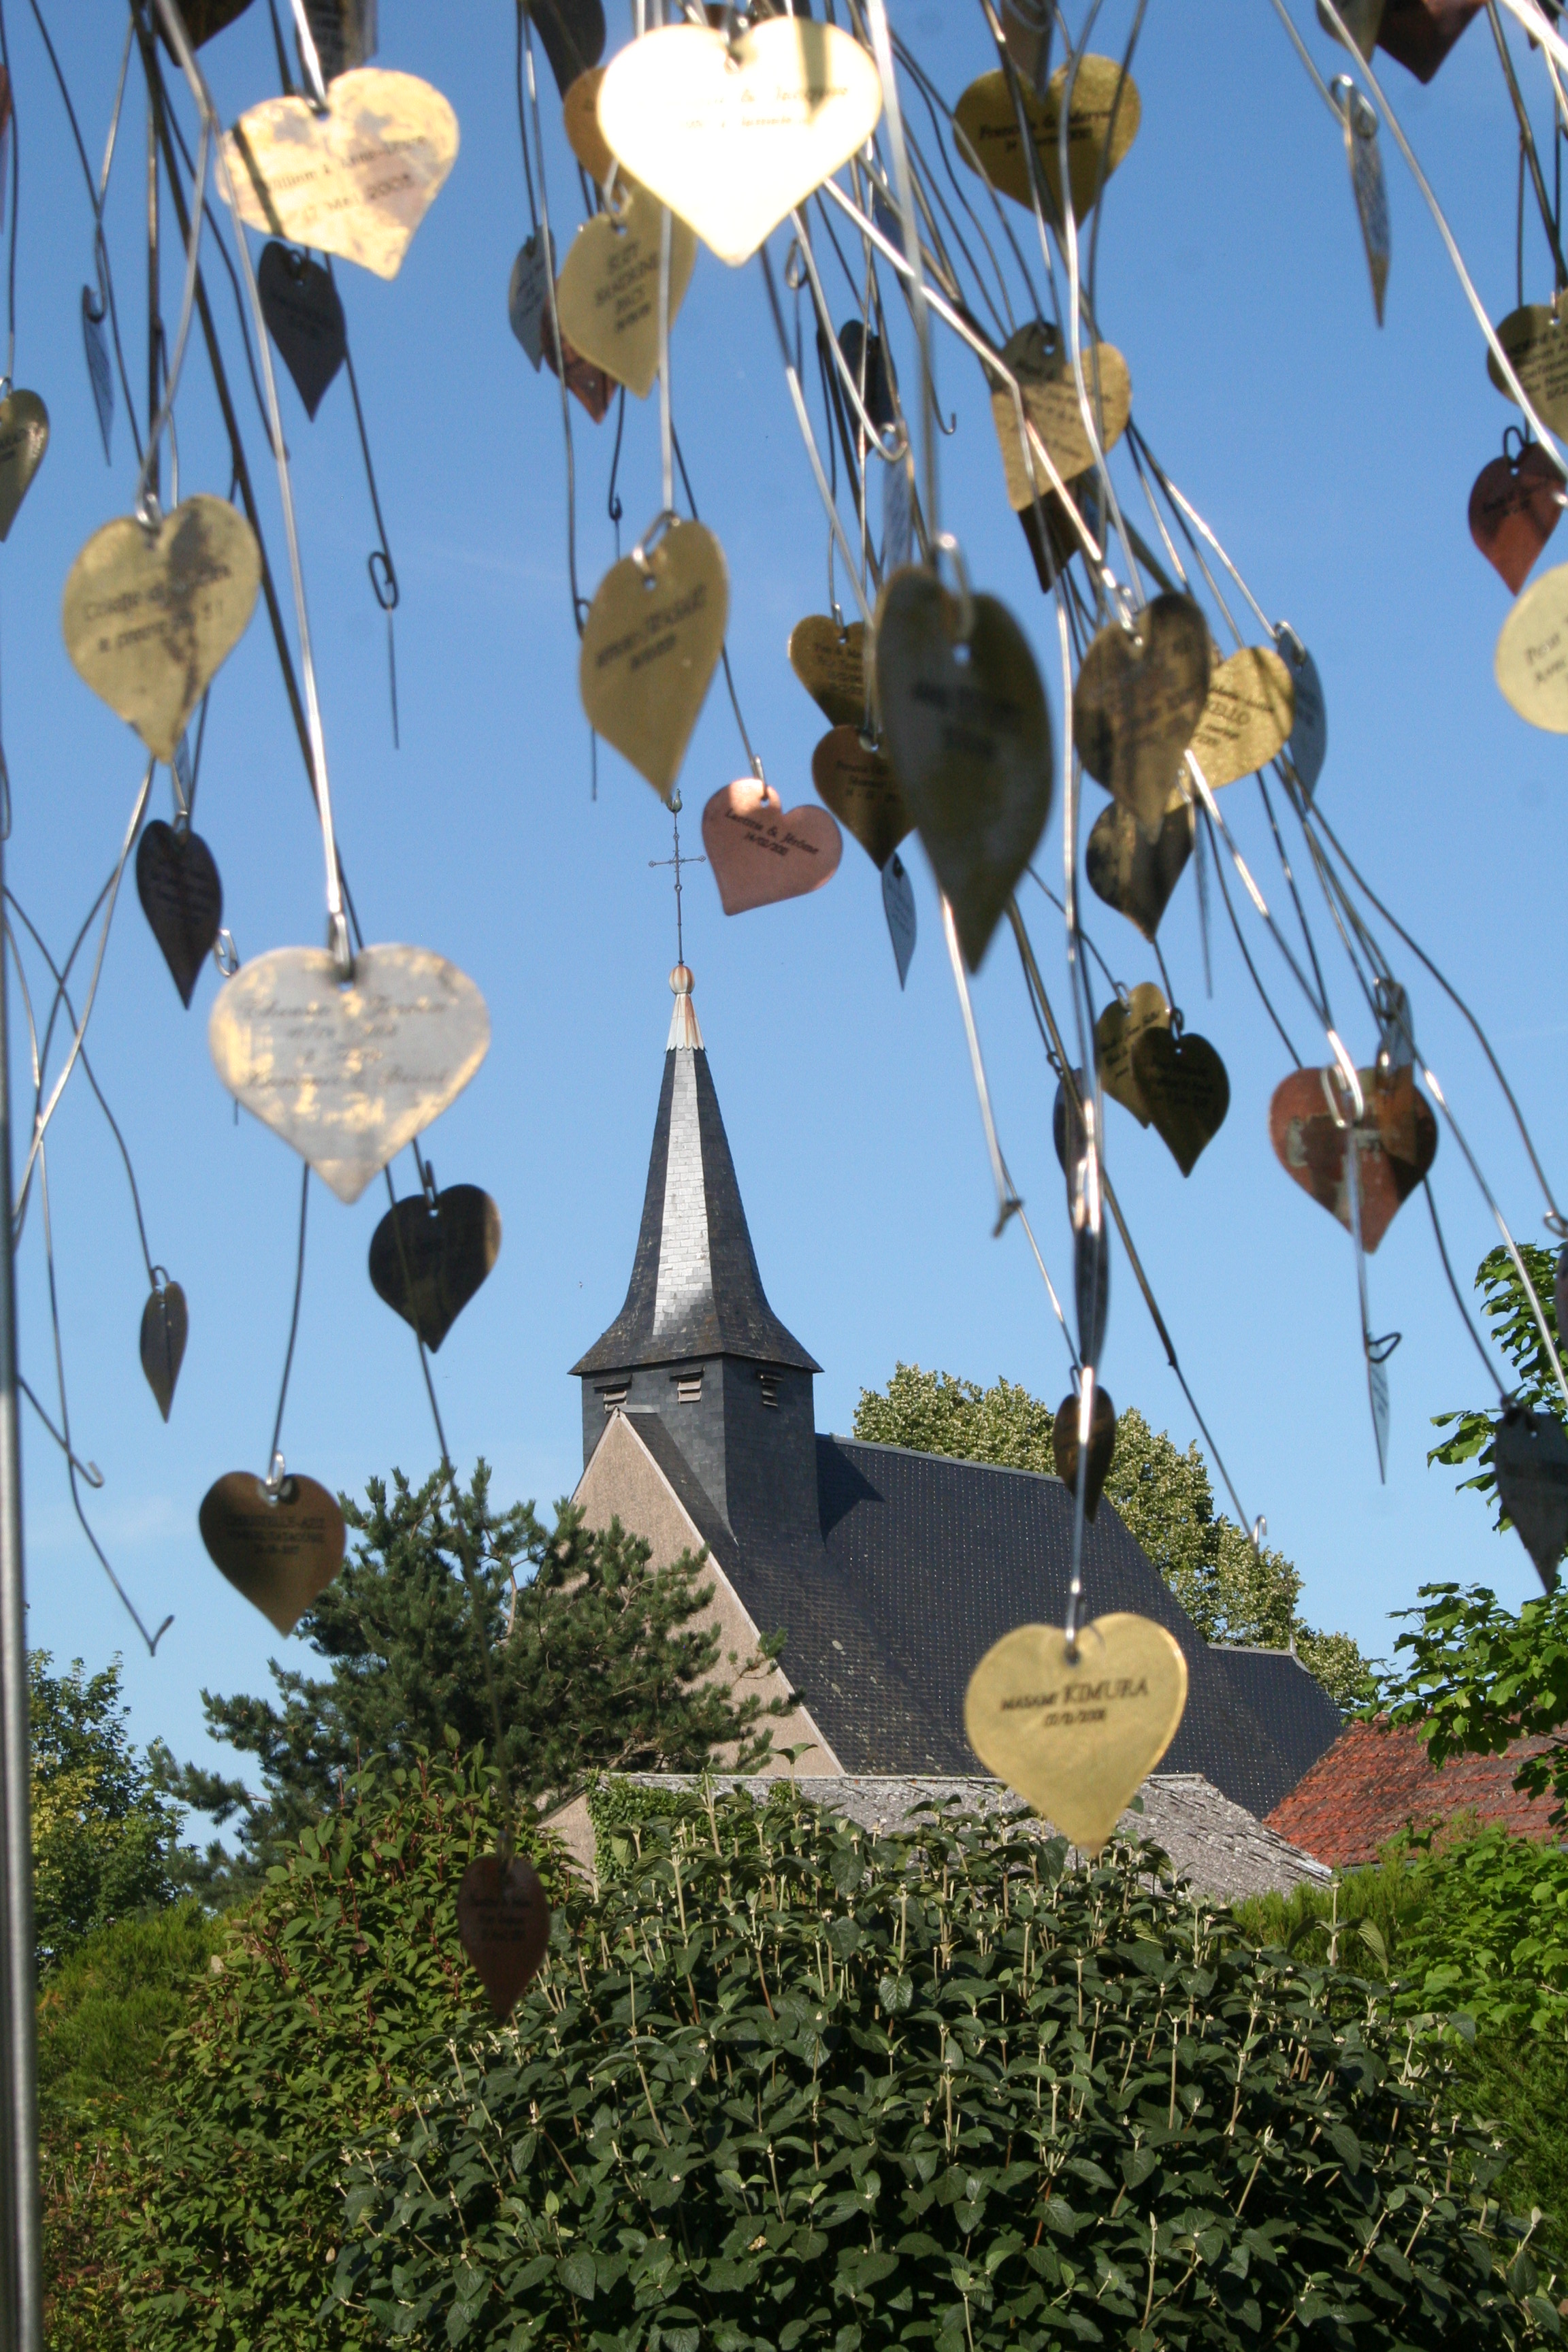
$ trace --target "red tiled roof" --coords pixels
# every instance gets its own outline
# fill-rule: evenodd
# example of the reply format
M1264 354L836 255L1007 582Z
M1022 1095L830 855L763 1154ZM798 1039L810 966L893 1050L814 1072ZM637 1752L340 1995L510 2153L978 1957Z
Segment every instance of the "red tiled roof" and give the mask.
M1436 1770L1416 1728L1352 1724L1296 1786L1266 1817L1267 1826L1325 1864L1342 1868L1374 1862L1381 1848L1407 1826L1420 1829L1468 1813L1535 1838L1552 1837L1550 1798L1530 1801L1510 1786L1521 1761L1555 1744L1545 1737L1515 1740L1503 1756L1456 1758Z

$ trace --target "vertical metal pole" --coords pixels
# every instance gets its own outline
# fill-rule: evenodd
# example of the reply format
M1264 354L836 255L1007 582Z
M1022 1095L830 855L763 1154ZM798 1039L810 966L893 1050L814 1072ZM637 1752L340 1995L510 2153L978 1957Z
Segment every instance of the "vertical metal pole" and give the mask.
M12 1180L5 964L0 937L0 1202L6 1227L0 1246L0 2086L4 2098L0 2144L0 2352L42 2352L40 2234L37 2142L35 1954L30 1816L30 1733L16 1388L16 1339L11 1218ZM4 836L0 834L0 895L4 887Z

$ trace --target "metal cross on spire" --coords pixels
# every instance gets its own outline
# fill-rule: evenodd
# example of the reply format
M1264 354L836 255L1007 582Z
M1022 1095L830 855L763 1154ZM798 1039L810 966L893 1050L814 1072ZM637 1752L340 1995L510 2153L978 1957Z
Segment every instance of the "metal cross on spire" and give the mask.
M648 860L650 869L673 866L678 939L678 964L684 964L681 899L681 866L708 863L705 856L683 856L679 846L679 817L683 804L678 789L672 794L670 803L673 823L674 854L670 860Z

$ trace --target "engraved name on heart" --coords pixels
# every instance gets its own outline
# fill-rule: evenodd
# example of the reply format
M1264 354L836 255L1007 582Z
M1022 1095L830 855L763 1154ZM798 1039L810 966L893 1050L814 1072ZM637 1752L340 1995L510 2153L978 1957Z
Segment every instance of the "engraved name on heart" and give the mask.
M6 539L23 499L46 454L49 435L47 411L42 400L31 391L15 390L0 402L0 542Z
M497 2020L507 2017L542 1961L549 1942L551 1914L542 1882L528 1857L514 1853L509 1860L493 1853L477 1857L465 1870L458 1890L457 1909L459 1935L465 1952L483 1984Z
M611 61L598 93L598 122L609 147L628 173L681 216L721 259L735 266L748 260L779 223L868 140L881 113L881 83L873 59L847 32L790 15L734 35L685 25L660 29L631 42Z
M555 289L560 327L580 353L643 399L657 380L659 359L658 317L663 207L635 184L626 191L619 210L599 214L577 231ZM689 226L671 215L668 316L672 325L695 267L696 239Z
M579 677L582 702L591 726L624 755L668 802L722 649L729 604L728 574L721 549L714 535L697 521L676 521L640 562L636 551L615 565L599 584L585 623L580 651Z
M1512 608L1500 631L1494 654L1494 673L1500 690L1515 711L1529 723L1546 731L1568 734L1568 564L1552 568L1526 588Z
M879 751L865 744L857 725L836 726L815 748L812 765L814 785L824 803L854 836L879 867L885 869L891 856L910 829L912 820L890 765Z
M1136 85L1115 59L1087 55L1079 62L1068 110L1068 182L1075 215L1081 218L1093 205L1102 176L1108 180L1131 147L1141 121L1141 101ZM958 152L973 169L977 164L996 191L1033 208L1034 181L1006 77L999 69L981 77L960 96L954 114ZM1067 68L1058 68L1043 99L1028 89L1020 91L1030 137L1057 214L1060 215L1059 124Z
M1131 1050L1136 1038L1149 1026L1169 1027L1172 1014L1162 990L1152 982L1136 985L1124 1003L1120 997L1108 1003L1095 1024L1096 1058L1104 1091L1127 1108L1143 1128L1149 1126L1151 1115L1133 1070Z
M330 251L387 279L396 276L409 242L452 168L458 148L458 119L447 100L430 85L407 74L366 68L342 74L329 85L327 112L319 116L303 97L286 96L249 109L225 141L226 156L240 216L251 226L297 245Z
M1568 331L1554 306L1527 304L1508 315L1496 327L1497 337L1536 413L1555 431L1568 430ZM1513 396L1489 347L1486 362L1491 382L1508 398Z
M1074 740L1087 772L1109 788L1152 840L1161 832L1185 752L1205 709L1210 682L1211 649L1207 625L1197 604L1188 596L1165 592L1152 601L1138 616L1131 633L1112 621L1098 633L1084 656L1074 693Z
M1243 647L1213 668L1204 709L1189 746L1212 790L1259 771L1282 751L1294 724L1294 691L1290 672L1278 652L1271 647Z
M279 949L246 963L218 994L209 1020L209 1046L220 1078L237 1101L290 1144L344 1202L351 1202L410 1139L431 1125L474 1076L489 1047L489 1019L480 991L458 968L429 950L381 944L359 950L349 984L340 984L332 956L324 950Z
M1062 478L1068 481L1095 464L1096 451L1084 420L1069 353L1056 348L1055 330L1037 320L1016 331L1003 348L1002 358L1019 381L1024 408ZM1121 439L1131 415L1131 377L1121 355L1111 344L1087 342L1081 351L1085 390L1106 453ZM1049 478L1036 458L1032 474L1011 391L1004 385L992 389L992 408L1001 452L1008 499L1015 511L1022 511L1050 490Z
M1123 1810L1170 1746L1184 1713L1188 1680L1185 1657L1171 1633L1145 1617L1118 1612L1091 1622L1079 1633L1076 1660L1068 1659L1066 1635L1059 1628L1031 1624L1014 1629L985 1654L970 1679L965 1698L965 1731L979 1759L1084 1852L1093 1855L1104 1845Z
M1401 1204L1424 1179L1436 1156L1437 1131L1433 1111L1415 1085L1409 1066L1383 1080L1370 1068L1358 1073L1367 1116L1355 1129L1362 1243L1367 1255L1374 1252ZM1270 1139L1278 1158L1294 1180L1349 1231L1352 1229L1346 1169L1346 1148L1353 1106L1339 1071L1310 1068L1295 1072L1274 1091L1269 1112Z
M855 622L845 628L829 616L814 614L802 619L791 632L786 652L793 670L833 727L864 725L866 718L866 686L864 666L864 624Z
M335 1497L311 1478L289 1475L274 1492L249 1472L238 1471L221 1477L207 1492L199 1509L199 1528L207 1552L226 1578L285 1636L339 1571L346 1547L346 1527Z
M702 823L703 844L727 916L806 894L824 886L837 870L842 855L842 838L828 811L808 804L784 813L777 792L752 777L736 782L711 796L705 807Z
M1516 596L1521 590L1531 567L1561 520L1564 500L1563 477L1539 444L1530 443L1513 461L1505 456L1493 459L1479 472L1469 497L1468 516L1472 540Z
M102 527L82 548L68 575L62 602L62 627L69 657L84 681L132 725L155 756L172 762L181 735L205 688L247 625L261 579L259 550L248 522L226 499L197 493L151 526L120 518Z

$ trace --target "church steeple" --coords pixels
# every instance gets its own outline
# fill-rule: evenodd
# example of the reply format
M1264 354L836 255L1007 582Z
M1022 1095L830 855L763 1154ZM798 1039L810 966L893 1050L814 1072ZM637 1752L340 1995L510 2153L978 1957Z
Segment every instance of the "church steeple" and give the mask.
M812 1378L821 1368L773 1314L763 1289L692 998L692 972L681 962L669 976L675 996L637 1245L628 1290L620 1315L572 1369L583 1384L584 1460L591 1456L608 1415L616 1409L655 1412L663 1420L720 1513L740 1535L740 1520L761 1517L776 1532L798 1517L816 1538Z

